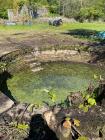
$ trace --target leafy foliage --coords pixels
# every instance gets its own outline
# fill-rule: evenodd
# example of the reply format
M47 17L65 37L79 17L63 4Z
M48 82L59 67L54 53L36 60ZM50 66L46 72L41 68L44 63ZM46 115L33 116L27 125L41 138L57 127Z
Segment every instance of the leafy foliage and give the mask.
M28 124L18 124L17 127L19 129L25 130L29 128Z
M5 8L0 8L0 18L7 19L8 17L7 13L7 9Z
M18 123L17 125L17 122L11 122L10 125L11 126L21 130L25 130L29 129L29 125L24 123Z
M80 21L81 22L83 22L85 20L91 21L98 20L98 19L103 17L104 13L103 13L102 9L98 9L95 7L90 7L86 8L81 8L80 12L77 14L76 19Z
M6 70L7 68L7 64L3 62L0 62L0 72L2 72Z
M13 8L17 9L17 7L20 8L25 4L32 8L31 9L35 10L40 6L46 6L49 10L50 13L59 14L68 17L72 17L82 22L85 20L91 21L94 20L99 20L97 19L102 18L104 21L105 15L105 1L103 0L92 0L94 1L88 0L64 0L66 1L62 0L4 0L6 1L0 0L0 4L2 8L1 7L0 13L0 17L2 18L6 18L7 16L7 11L5 11L9 8Z
M88 140L88 138L84 136L81 136L77 139L80 140Z
M79 127L80 125L80 121L76 119L74 119L74 125Z
M94 97L94 96L93 92L92 94L90 94L87 92L85 93L82 94L82 95L84 102L84 103L79 105L79 108L83 110L84 112L88 112L88 109L95 105L96 105L96 101Z
M57 98L56 95L53 90L52 90L48 93L49 97L53 103L55 103Z

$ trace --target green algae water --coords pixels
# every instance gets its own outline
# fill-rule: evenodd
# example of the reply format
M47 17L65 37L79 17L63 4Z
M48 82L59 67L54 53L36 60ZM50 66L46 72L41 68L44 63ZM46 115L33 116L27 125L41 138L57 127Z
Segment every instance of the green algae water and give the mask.
M98 68L95 66L84 64L73 63L63 62L52 62L50 63L46 63L42 65L43 68L44 69L39 72L35 72L35 73L30 70L24 70L14 74L13 78L8 80L8 87L15 99L16 99L21 102L25 102L31 103L42 104L45 102L51 102L51 100L50 100L47 92L45 91L49 91L51 90L55 95L56 93L56 102L60 102L65 100L68 94L69 96L70 92L79 91L84 91L88 88L90 81L93 85L97 86L98 84L98 78L101 74L102 77L105 77L105 73L103 69L102 68ZM95 79L94 78L94 74L97 75L97 80Z

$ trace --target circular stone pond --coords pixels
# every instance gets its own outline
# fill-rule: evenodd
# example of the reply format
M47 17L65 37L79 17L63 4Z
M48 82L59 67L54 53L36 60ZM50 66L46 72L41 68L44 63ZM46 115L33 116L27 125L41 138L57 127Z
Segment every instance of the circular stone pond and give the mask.
M98 80L94 79L94 75L98 75L97 76L98 79L100 75L105 78L105 74L104 69L91 65L78 63L60 62L49 62L51 63L46 63L42 64L43 70L42 70L38 72L32 72L31 70L27 69L14 74L12 78L7 81L8 87L15 99L16 99L21 102L25 102L39 104L43 104L44 102L51 103L51 99L49 97L48 92L49 90L52 94L56 95L56 102L60 102L65 100L68 94L69 96L70 92L79 91L85 91L88 87L90 82L96 86L97 86L98 82Z

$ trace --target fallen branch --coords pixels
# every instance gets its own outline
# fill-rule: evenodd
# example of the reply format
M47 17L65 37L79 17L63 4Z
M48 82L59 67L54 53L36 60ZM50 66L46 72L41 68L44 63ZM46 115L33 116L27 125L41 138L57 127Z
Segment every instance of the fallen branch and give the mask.
M73 125L71 125L71 128L81 136L82 136L81 132Z

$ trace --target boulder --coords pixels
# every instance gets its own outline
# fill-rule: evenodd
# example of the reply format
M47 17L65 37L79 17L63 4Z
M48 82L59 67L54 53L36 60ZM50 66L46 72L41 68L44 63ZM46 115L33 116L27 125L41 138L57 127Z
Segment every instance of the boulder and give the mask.
M9 97L2 93L0 93L0 114L1 114L6 111L13 107L14 103Z
M63 22L61 18L57 18L53 20L49 20L49 25L55 26L59 26L63 24Z

